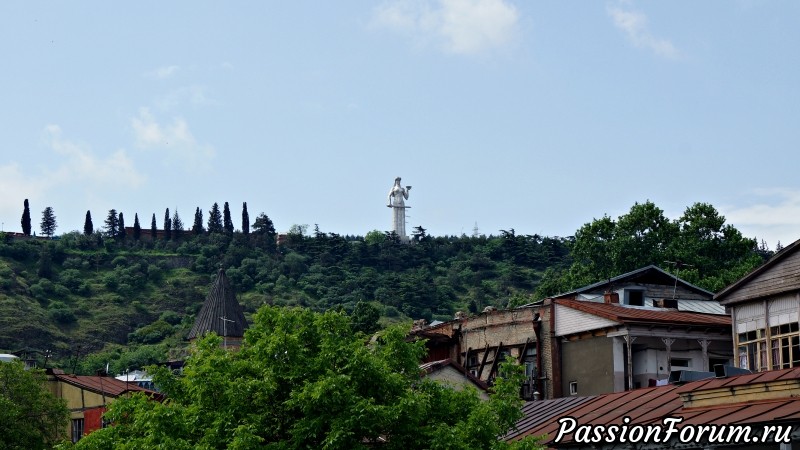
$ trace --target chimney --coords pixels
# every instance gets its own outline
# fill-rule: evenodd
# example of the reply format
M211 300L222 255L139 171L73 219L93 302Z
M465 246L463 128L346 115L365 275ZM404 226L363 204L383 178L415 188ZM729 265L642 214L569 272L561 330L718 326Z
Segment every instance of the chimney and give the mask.
M619 294L616 292L610 291L608 291L604 293L604 303L607 304L619 304Z

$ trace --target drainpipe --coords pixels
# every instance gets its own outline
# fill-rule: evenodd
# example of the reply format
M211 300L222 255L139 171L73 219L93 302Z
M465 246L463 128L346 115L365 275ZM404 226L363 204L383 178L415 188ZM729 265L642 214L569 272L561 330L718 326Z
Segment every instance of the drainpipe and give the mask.
M540 393L544 393L542 385L542 380L540 374L543 373L541 365L542 360L541 355L541 319L533 322L533 329L535 336L536 341L535 345L536 351L536 373L534 373L535 379L536 390ZM546 397L546 392L544 396Z

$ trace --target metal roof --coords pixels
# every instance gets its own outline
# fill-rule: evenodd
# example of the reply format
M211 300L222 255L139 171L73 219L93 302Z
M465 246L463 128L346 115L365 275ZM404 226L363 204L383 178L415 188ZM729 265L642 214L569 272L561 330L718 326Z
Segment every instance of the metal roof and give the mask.
M708 296L709 298L713 297L714 293L694 285L669 273L654 265L650 265L645 267L634 270L618 276L576 289L572 291L554 296L553 298L559 298L567 296L572 296L596 289L606 285L610 285L621 282L632 282L644 277L649 276L663 277L667 278L673 282L677 279L678 284Z
M615 304L610 304L590 302L567 299L557 299L553 301L557 304L622 323L654 323L700 325L721 326L731 326L731 320L729 316L680 311L672 309L631 308Z
M235 337L243 337L247 324L242 308L236 299L235 294L225 273L224 269L220 268L216 278L212 284L210 291L199 313L191 330L188 335L188 339L194 339L212 331L220 336Z
M730 396L730 401L702 407L685 407L681 394L697 394L702 391L723 387L751 385L771 381L800 380L800 368L796 368L735 376L722 379L709 379L687 383L681 386L672 385L640 389L588 397L569 397L575 403L570 405L569 400L560 399L552 405L546 401L529 402L523 408L524 417L516 425L516 429L505 436L505 440L516 440L526 436L536 436L547 435L543 443L551 446L559 428L558 419L569 416L573 418L581 425L601 425L622 424L623 417L630 417L630 424L662 424L663 419L669 417L681 417L685 419L676 428L691 425L724 424L734 425L795 421L800 420L800 398L787 393L785 397L759 400L748 397L749 401L738 401L735 396ZM576 445L571 434L557 445Z
M679 311L694 312L709 314L726 315L725 307L714 301L702 300L678 299L677 302Z
M143 392L159 398L161 394L151 390L139 387L135 382L127 383L112 377L104 376L95 376L73 375L64 374L63 371L56 369L48 369L48 374L53 376L57 380L80 388L100 394L112 397L117 397L127 392Z

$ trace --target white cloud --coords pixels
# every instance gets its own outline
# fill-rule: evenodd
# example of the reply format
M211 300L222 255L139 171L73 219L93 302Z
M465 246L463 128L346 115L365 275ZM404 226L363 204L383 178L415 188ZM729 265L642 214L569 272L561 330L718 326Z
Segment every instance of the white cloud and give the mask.
M163 111L171 110L180 105L186 103L193 105L198 105L213 104L214 102L206 96L206 87L197 85L185 86L171 91L160 98L156 99L155 104L157 108Z
M145 73L145 77L155 79L165 79L169 78L175 74L180 68L179 66L175 65L171 65L169 66L165 66L154 69Z
M772 188L754 191L758 201L753 204L745 206L730 206L719 209L726 217L727 221L735 226L747 237L756 237L767 240L772 248L779 240L784 246L800 238L800 190L781 188Z
M30 199L33 204L39 204L44 197L47 186L45 177L40 176L36 177L27 176L16 163L9 164L0 166L0 200L0 216L5 218L10 217L21 217L24 199ZM10 231L20 231L20 222L9 223L5 219L3 229Z
M608 6L607 11L615 26L626 34L630 42L639 48L649 49L659 56L674 59L680 56L679 52L673 44L668 40L655 37L651 34L648 28L648 19L646 15L640 12L629 10L625 10L619 7Z
M56 125L48 125L45 129L45 138L49 146L58 154L64 157L62 164L48 177L53 183L67 183L77 181L88 181L104 185L109 184L134 188L142 185L146 178L135 169L133 162L123 149L118 149L106 158L98 158L86 147L63 138L60 127Z
M510 43L517 33L517 26L519 15L515 7L502 0L439 0L434 2L418 0L398 0L381 5L373 11L372 27L383 28L411 36L422 42L433 41L446 52L457 54L475 54L502 47Z
M214 158L215 152L212 146L198 143L191 132L187 122L181 117L174 118L171 124L163 125L158 123L147 107L139 110L138 116L131 119L131 123L133 128L138 146L144 150L156 149L162 152L167 156L166 161L172 164L179 164L189 170L202 171L210 168L210 161Z

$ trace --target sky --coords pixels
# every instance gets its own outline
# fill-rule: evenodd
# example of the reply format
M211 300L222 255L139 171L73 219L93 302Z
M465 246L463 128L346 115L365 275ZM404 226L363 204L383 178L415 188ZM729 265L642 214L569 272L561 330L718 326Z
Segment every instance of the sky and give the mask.
M386 198L396 176L411 187L406 229L421 225L432 235L493 234L512 228L519 234L569 236L592 219L624 214L637 202L653 201L672 220L697 201L711 204L746 236L785 246L800 237L800 3L792 1L561 2L497 0L395 0L370 2L344 0L333 2L92 2L1 2L0 7L0 225L6 231L19 231L24 198L30 201L35 231L45 206L54 208L60 233L82 229L87 209L98 228L111 208L122 211L129 226L136 213L145 228L154 213L160 226L167 207L189 225L198 206L206 216L213 203L229 202L238 229L242 203L246 201L251 220L264 211L282 232L297 224L318 225L321 231L356 235L392 227Z

